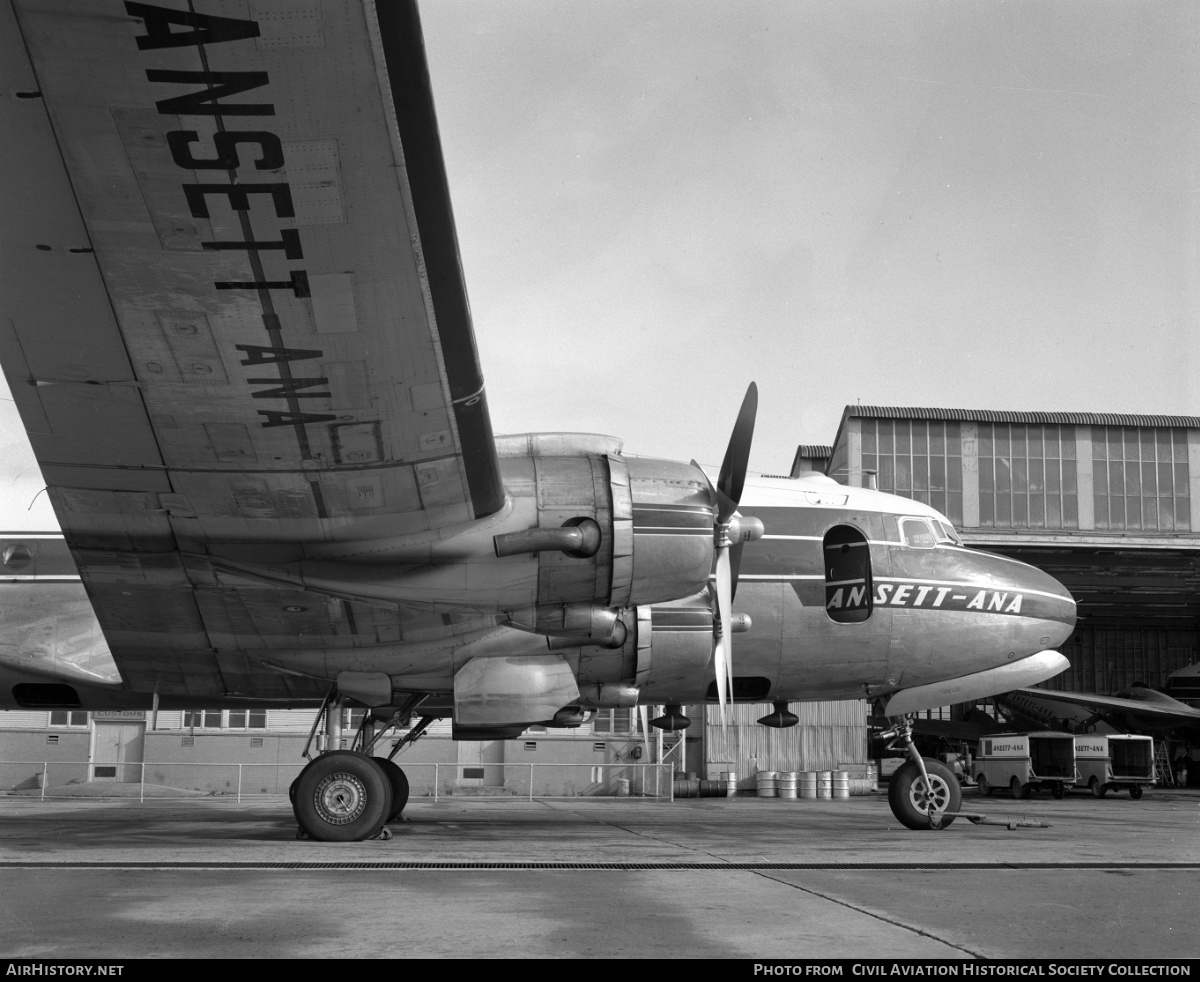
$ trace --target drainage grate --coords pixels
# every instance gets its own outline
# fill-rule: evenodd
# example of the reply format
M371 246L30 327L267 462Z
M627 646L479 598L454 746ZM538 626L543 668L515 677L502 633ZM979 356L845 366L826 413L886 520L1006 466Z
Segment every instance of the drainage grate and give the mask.
M83 870L87 869L308 870L348 870L371 869L406 870L558 870L581 871L783 871L874 870L915 871L1002 870L1025 871L1056 870L1199 870L1200 863L1192 862L1143 863L1059 862L898 863L647 863L625 862L599 863L573 862L472 862L366 861L294 862L272 861L224 862L183 861L169 862L74 862L0 861L0 869Z

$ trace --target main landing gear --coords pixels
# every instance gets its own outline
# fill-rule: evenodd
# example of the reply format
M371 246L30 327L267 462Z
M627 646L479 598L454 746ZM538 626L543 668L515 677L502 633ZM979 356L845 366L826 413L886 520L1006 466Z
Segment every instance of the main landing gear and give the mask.
M880 736L894 738L888 749L899 749L895 744L901 744L910 758L893 773L889 782L888 799L892 812L905 827L915 830L939 830L952 823L961 803L961 788L953 772L941 762L920 756L912 741L912 728L909 719L905 718Z
M377 835L394 815L392 785L379 760L354 751L330 751L319 756L306 766L294 785L293 810L300 828L308 837L324 841L357 841Z
M392 837L385 824L399 820L409 797L409 782L402 769L389 757L370 756L372 749L386 730L399 721L402 713L396 713L377 734L371 712L367 713L350 750L330 750L311 760L293 783L289 792L298 828L298 836L323 841L343 842ZM328 741L333 747L340 744L339 706L327 700L325 708ZM420 737L435 717L426 716L393 748L392 755Z

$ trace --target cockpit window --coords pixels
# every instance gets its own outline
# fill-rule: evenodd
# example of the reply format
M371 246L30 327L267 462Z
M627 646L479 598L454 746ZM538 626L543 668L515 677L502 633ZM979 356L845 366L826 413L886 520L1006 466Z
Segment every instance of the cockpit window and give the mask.
M950 524L939 519L935 521L935 532L939 542L948 542L959 545L963 544L954 528Z
M934 548L938 542L932 527L926 519L922 518L907 517L901 519L899 524L902 539L907 546L919 548Z

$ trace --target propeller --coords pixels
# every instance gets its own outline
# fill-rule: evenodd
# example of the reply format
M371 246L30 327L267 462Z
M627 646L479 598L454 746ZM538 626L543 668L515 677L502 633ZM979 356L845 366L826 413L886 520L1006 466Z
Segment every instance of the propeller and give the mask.
M723 732L728 724L728 696L732 697L733 678L731 633L732 601L735 590L742 541L760 538L764 529L757 519L738 519L735 514L743 492L757 409L758 396L756 384L751 382L739 411L715 488L710 486L716 505L714 529L715 575L714 671ZM730 555L736 546L736 557Z

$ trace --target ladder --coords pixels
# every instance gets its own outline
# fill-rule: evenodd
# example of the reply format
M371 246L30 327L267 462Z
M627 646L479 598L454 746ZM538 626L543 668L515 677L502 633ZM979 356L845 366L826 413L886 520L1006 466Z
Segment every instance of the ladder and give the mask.
M1156 781L1159 787L1175 787L1173 772L1168 759L1168 747L1167 740L1155 741L1154 760Z

